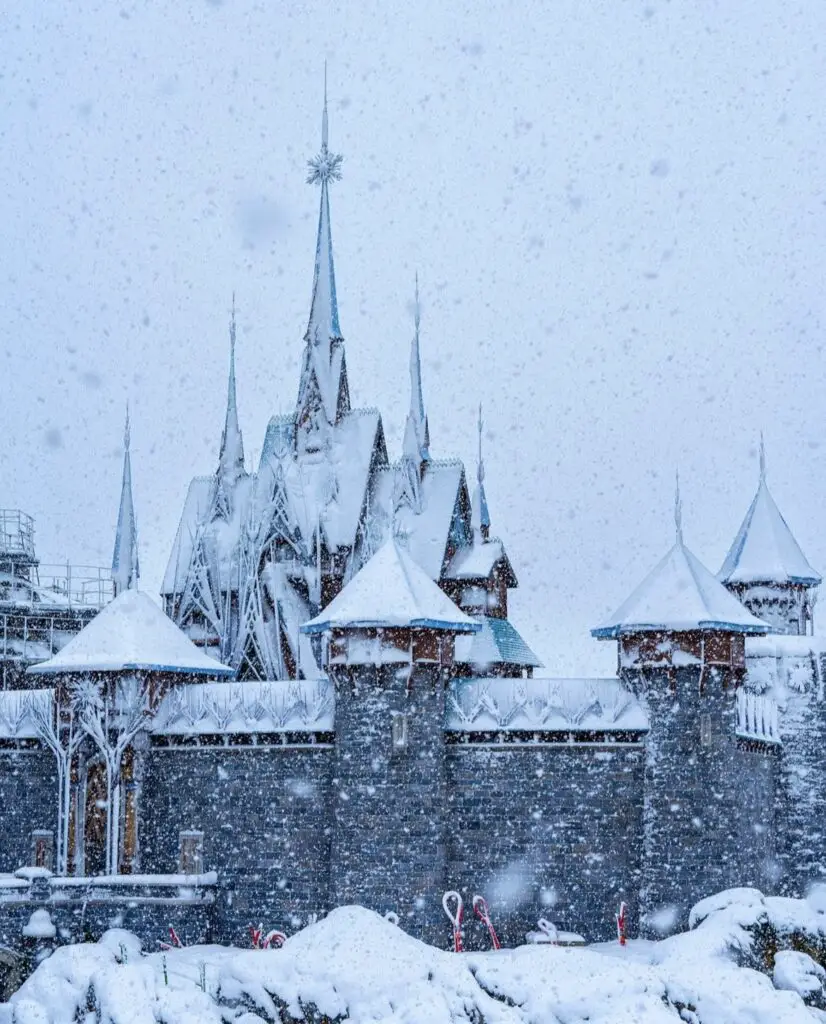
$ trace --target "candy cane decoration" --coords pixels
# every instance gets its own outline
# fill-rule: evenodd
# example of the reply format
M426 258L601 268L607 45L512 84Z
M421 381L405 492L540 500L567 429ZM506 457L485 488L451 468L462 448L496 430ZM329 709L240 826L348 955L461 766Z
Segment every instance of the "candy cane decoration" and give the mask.
M170 943L158 940L161 950L168 951L174 948L185 948L184 945L177 934L173 926L169 925Z
M616 921L618 939L621 946L625 946L627 941L626 932L627 923L626 916L627 907L625 902L621 902L618 915L615 915Z
M257 928L250 926L251 944L254 949L281 948L286 940L286 935L280 931L272 930L264 937L263 927L260 923Z
M463 901L461 895L455 891L449 891L444 893L442 900L443 910L451 923L453 930L454 951L458 953L463 951L461 929L463 913ZM455 912L451 911L449 904L451 900L455 901Z
M477 916L486 926L489 932L492 944L493 950L499 950L501 947L490 917L489 909L486 901L484 897L480 895L474 895L473 900L473 909Z
M557 928L555 924L543 918L540 918L537 923L537 927L540 933L547 937L547 941L552 944L557 945L559 937Z

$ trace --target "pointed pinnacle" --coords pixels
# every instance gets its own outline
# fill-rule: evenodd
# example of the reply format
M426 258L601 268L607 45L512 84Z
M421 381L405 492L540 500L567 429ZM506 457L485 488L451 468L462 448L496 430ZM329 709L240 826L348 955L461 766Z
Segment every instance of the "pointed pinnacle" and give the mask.
M235 292L233 289L232 298L231 316L230 325L230 333L231 347L234 352L236 337L236 315Z
M124 450L128 451L130 447L131 434L130 419L129 404L127 399L126 408L125 424L124 433Z
M678 543L682 544L683 540L682 523L682 502L680 488L679 472L677 469L675 477L675 492L674 515L676 534L676 539Z
M761 429L760 436L759 456L760 476L760 480L761 482L765 481L766 475L766 453L763 433Z
M414 318L416 334L418 339L420 324L420 307L419 292L418 271L415 272L415 289L414 312Z
M484 481L484 467L482 449L482 435L483 431L482 404L480 401L478 409L478 419L477 423L478 443L477 478L480 484Z

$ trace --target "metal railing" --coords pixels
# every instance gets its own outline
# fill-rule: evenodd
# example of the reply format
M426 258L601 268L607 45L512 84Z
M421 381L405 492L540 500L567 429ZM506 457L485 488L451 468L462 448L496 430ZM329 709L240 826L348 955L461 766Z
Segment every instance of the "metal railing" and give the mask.
M779 728L777 703L771 698L749 692L742 688L737 691L737 720L736 735L741 738L778 745L781 741Z
M0 605L7 604L33 611L46 608L79 609L99 609L109 602L114 595L113 584L110 570L98 566L56 565L44 564L33 566L24 573L17 571L7 571L0 562Z
M30 561L35 561L34 532L34 521L32 517L22 511L14 509L0 509L0 556L21 556Z

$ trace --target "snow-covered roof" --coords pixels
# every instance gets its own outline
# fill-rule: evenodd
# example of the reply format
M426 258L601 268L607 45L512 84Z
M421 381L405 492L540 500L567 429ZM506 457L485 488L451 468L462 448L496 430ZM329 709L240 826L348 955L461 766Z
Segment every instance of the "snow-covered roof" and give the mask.
M480 667L500 663L531 667L541 667L542 663L508 620L484 616L477 619L481 628L476 634L457 637L455 648L455 662Z
M449 731L477 732L496 731L562 731L566 732L647 731L648 723L644 710L633 695L625 689L617 678L585 679L460 679L451 681L447 695L445 728Z
M475 530L472 545L458 549L446 569L444 578L458 580L487 579L497 564L503 562L509 588L517 586L517 580L501 540L494 538L485 541L479 532Z
M233 671L210 658L195 646L150 597L141 591L127 590L122 592L52 658L29 669L32 674L46 674L97 671L106 672L137 670L218 676L232 675Z
M682 631L712 629L746 633L766 633L770 627L747 611L684 545L679 537L673 547L607 622L591 631L596 638L612 638L624 633L655 631Z
M320 680L248 681L237 683L224 682L187 685L173 688L163 698L150 727L152 734L169 735L200 735L297 732L328 732L334 730L334 688L326 678Z
M421 512L416 512L408 506L401 507L395 513L398 532L404 535L407 549L415 560L433 580L440 580L454 513L458 509L460 492L464 484L464 465L459 459L432 460L425 464L420 484ZM377 475L375 496L377 506L383 509L386 522L390 523L393 519L394 483L397 467L391 465ZM469 515L466 531L470 539Z
M390 538L321 613L302 627L303 632L320 632L339 627L403 627L440 629L461 632L476 632L480 626L456 606L413 559L410 554L402 549L394 538Z
M808 562L768 489L765 479L761 477L758 489L718 575L723 583L791 583L807 585L819 585L821 577Z

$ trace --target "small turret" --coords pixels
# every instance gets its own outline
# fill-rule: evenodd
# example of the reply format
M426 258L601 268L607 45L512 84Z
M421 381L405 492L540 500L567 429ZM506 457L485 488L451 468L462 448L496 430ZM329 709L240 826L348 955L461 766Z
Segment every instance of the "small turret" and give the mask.
M237 406L235 362L236 334L235 297L233 292L232 309L230 324L230 361L225 422L222 434L218 468L216 476L217 489L216 504L219 512L228 518L231 512L233 495L237 482L245 474L243 439L239 424Z
M813 632L813 612L821 576L811 567L769 491L766 481L765 445L760 437L760 475L757 491L717 577L749 610L770 624L771 632L800 635Z
M646 798L642 859L641 919L644 934L661 934L663 920L673 922L665 931L685 925L688 908L703 895L739 884L769 888L774 853L768 829L756 831L753 822L767 820L772 812L772 794L760 785L767 768L764 754L754 755L739 737L740 686L745 676L745 636L766 633L769 627L740 604L685 546L682 530L682 512L678 485L675 504L676 543L608 621L591 632L596 638L617 640L620 681L638 697L649 718L644 782Z

